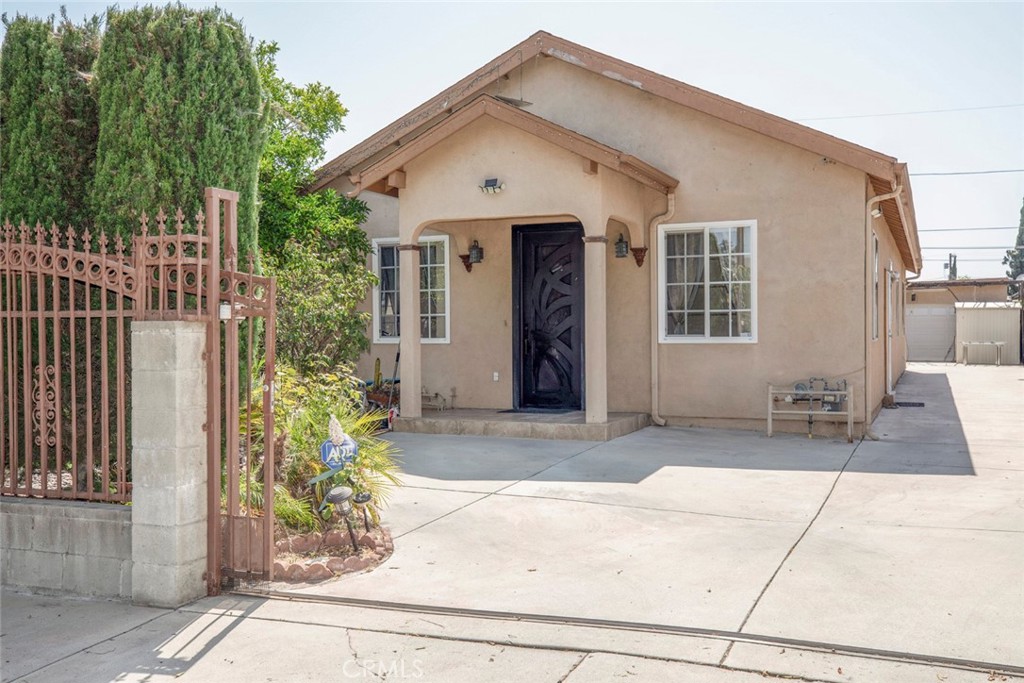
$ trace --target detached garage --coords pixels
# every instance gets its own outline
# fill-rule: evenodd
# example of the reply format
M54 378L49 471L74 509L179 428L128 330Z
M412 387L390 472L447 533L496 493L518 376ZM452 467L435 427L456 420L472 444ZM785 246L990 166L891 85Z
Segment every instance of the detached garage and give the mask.
M953 361L955 356L955 341L956 321L955 310L952 304L908 304L906 312L906 318L908 353L908 361L930 361L934 362Z
M1014 281L1007 278L977 279L909 282L906 295L906 321L908 360L931 362L964 362L964 341L969 343L968 358L971 364L995 364L997 360L997 346L986 342L1001 342L1001 363L1006 364L1020 364L1021 325L1019 304L1007 302L1007 286Z

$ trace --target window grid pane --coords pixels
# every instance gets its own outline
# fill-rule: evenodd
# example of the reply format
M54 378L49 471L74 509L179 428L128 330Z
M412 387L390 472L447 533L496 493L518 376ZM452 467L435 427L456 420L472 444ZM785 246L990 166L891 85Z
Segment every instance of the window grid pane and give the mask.
M445 339L447 330L446 243L440 239L421 242L420 257L420 321L421 339ZM382 245L378 244L378 307L377 311L378 337L382 339L400 337L400 318L399 303L400 297L399 262L397 244Z
M666 334L670 336L695 336L707 338L748 337L753 336L752 315L752 270L753 258L750 226L725 227L665 233L665 280Z

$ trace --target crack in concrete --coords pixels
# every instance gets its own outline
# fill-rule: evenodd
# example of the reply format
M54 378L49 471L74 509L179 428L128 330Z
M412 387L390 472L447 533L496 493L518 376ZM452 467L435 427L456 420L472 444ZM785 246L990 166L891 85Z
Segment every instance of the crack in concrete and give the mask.
M592 653L586 653L578 659L570 668L556 683L565 683L567 680L578 668Z
M862 438L853 449L843 466L837 474L830 488L818 509L803 531L789 549L760 592L737 629L737 633L741 633L765 594L785 564L817 520L836 488L840 479L853 459L857 451L864 442ZM734 643L730 642L719 661L719 666L723 666L731 651Z

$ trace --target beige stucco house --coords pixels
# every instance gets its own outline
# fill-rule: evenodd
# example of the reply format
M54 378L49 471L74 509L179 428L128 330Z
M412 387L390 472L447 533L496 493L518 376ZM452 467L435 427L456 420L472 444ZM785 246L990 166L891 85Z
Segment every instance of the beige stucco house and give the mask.
M907 168L895 159L643 69L540 31L319 169L316 187L358 194L373 210L365 228L376 244L373 265L382 282L366 305L373 311L372 347L358 370L369 377L374 357L389 363L401 351L402 415L415 418L423 411L418 385L428 394L456 394L459 408L584 410L588 424L606 422L610 413L635 412L674 424L763 428L767 414L766 387L814 377L846 378L854 389L857 429L869 422L906 367L902 302L907 272L919 272L921 262ZM399 313L419 309L419 326Z

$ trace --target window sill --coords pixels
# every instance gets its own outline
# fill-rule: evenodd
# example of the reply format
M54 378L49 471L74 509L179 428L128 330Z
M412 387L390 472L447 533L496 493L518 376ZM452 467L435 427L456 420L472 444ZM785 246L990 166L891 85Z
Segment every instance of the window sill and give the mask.
M756 337L746 338L733 338L729 337L715 338L694 338L678 337L662 336L658 339L660 344L703 344L750 345L758 343Z
M392 337L385 338L373 339L372 344L392 345L396 345L400 344L400 338ZM451 340L446 338L442 339L420 339L421 344L450 344Z

